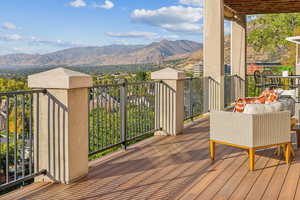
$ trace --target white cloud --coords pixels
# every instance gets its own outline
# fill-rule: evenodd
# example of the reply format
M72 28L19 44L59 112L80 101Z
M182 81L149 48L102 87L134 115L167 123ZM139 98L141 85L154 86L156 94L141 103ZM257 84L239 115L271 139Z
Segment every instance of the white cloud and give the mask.
M23 37L17 34L11 34L9 35L4 35L0 36L0 40L9 41L14 41L23 40Z
M73 47L86 46L77 42L66 41L58 40L48 40L40 39L36 37L26 37L16 34L12 34L8 35L0 35L0 40L5 41L18 41L29 42L30 44L37 45L44 45L56 47L60 47L69 48Z
M202 12L202 8L187 7L181 6L172 6L168 7L163 7L156 10L152 10L138 9L134 10L132 14L131 13L131 18L134 22L139 23L147 24L152 26L161 27L169 31L175 32L198 33L201 31L200 21L203 17Z
M105 0L103 4L100 5L96 4L93 5L94 8L99 8L110 9L114 7L114 3L113 2L109 0Z
M62 47L69 48L73 47L86 46L77 42L64 41L60 40L45 40L34 37L31 37L26 40L28 41L35 44L40 45L46 45L58 47Z
M149 32L132 32L120 33L116 33L108 32L105 34L111 37L124 38L152 38L157 36L157 33Z
M76 8L85 7L87 5L85 1L83 0L75 0L71 2L70 1L69 5Z
M180 0L178 3L180 4L193 6L198 7L203 7L203 1L205 0Z
M17 29L16 25L15 25L11 23L7 22L8 23L3 23L2 26L4 29L9 30L16 30Z
M175 40L179 39L179 36L177 35L163 35L159 36L155 39L158 40Z
M165 24L161 26L169 31L176 32L195 33L200 33L204 30L203 29L201 24L191 23L182 23L178 24Z
M152 32L134 32L116 33L108 32L105 34L111 37L118 38L141 38L149 40L164 40L162 39L174 40L179 38L179 36L175 35L160 35L156 33Z

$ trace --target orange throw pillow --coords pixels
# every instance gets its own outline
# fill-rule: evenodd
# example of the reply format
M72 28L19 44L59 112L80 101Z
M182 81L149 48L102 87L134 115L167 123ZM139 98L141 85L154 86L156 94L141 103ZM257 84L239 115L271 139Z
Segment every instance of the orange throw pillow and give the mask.
M276 91L274 90L264 90L261 95L262 96L256 97L254 97L238 98L236 101L234 105L234 109L233 112L243 112L246 105L247 104L253 104L255 103L264 104L267 102L269 103L277 101L278 97L278 95Z
M269 103L274 102L278 100L278 95L276 91L274 90L265 90L264 92L263 90L262 96L264 96L266 101L267 102Z

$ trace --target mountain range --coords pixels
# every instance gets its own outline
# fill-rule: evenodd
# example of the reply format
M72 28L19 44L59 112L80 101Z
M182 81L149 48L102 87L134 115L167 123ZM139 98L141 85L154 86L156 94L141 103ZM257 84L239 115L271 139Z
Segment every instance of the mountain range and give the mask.
M148 45L114 45L98 47L80 47L72 48L45 54L12 54L0 56L0 66L73 66L95 66L114 65L137 64L159 64L169 60L176 60L186 58L196 51L201 51L203 47L201 43L193 42L195 41L182 40L172 41L164 40L159 42L155 42Z

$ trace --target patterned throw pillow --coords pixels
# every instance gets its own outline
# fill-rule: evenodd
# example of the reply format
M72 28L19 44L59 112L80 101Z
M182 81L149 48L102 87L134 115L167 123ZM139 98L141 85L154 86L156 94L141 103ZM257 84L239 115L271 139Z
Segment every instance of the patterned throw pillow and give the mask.
M245 98L239 98L236 102L234 106L234 108L233 112L243 112L246 105L246 104L263 103L264 103L264 98L262 97L247 97Z
M274 102L278 100L278 95L276 91L274 90L265 90L264 92L263 90L262 96L266 97L265 98L266 103L269 103Z
M234 105L234 108L233 112L244 112L245 106L248 104L262 104L269 103L277 101L278 97L278 95L276 91L274 90L266 90L262 92L261 96L258 97L254 97L238 98L236 101Z

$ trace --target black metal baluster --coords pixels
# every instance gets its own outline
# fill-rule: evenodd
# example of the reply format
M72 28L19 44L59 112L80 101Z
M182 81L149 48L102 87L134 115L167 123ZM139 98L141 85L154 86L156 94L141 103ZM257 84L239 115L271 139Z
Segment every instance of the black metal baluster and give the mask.
M50 124L51 120L50 113L50 106L51 104L50 99L51 101L50 96L48 96L48 124L47 122L48 126L48 172L51 173L51 151L50 138L50 134L51 128Z
M25 97L23 93L22 98L22 177L26 176L25 175L25 133L26 135L25 130Z
M174 91L172 91L171 96L172 96L171 101L171 106L172 110L171 115L171 121L172 133L175 134L176 134L174 128L175 128L174 125L174 118L175 120L174 116L175 118L174 113L175 115L174 110L174 104L175 106L174 99L174 95L176 95Z
M161 93L162 82L160 81L158 84L158 114L157 112L158 120L158 127L156 128L160 129L162 128L161 125L161 112L162 114L161 109L162 100L161 98L162 94Z
M90 123L91 123L90 120L90 93L91 89L88 89L87 101L88 107L88 151L91 152L91 138Z
M17 161L18 149L18 143L17 145L18 140L17 125L17 109L18 103L17 101L18 99L16 94L14 97L14 115L15 113L14 120L14 168L15 166L14 173L14 180L17 180L17 170L18 165Z
M127 133L127 95L126 80L124 80L123 84L122 84L120 92L121 102L121 139L123 149L126 149Z
M55 103L53 100L52 105L52 124L53 128L52 135L53 133L52 137L53 155L53 176L56 177L56 147L55 142L56 138L55 136L56 132L55 121L55 111L56 105L55 107Z
M10 149L9 147L10 143L9 132L9 103L10 99L11 98L7 97L6 102L6 181L8 184L9 180L9 152L10 154L9 149Z
M101 130L100 129L101 133L101 148L104 148L104 142L105 126L105 121L106 109L105 104L107 92L104 87L102 89L102 87L98 89L102 94L103 92L103 95L101 94L98 95L101 97L101 108L99 108L101 112L100 113L101 115L99 120L98 118L98 122L100 126ZM99 138L98 139L99 141Z
M101 94L99 92L99 88L97 88L96 99L97 97L96 101L97 105L97 122L96 120L97 124L97 148L99 151L100 147L100 140L99 142L100 136L100 125L102 122L100 116L100 110L101 112L100 108L101 109L99 105L99 99L101 96ZM102 104L102 100L101 98L101 102ZM103 148L103 145L102 146Z
M61 138L60 130L61 126L60 128L60 107L58 104L57 117L57 130L58 136L57 134L58 139L57 137L58 143L57 142L58 147L58 151L57 149L58 153L58 176L60 180L61 178L61 172L60 167L61 169L61 164L60 157L61 159L60 143L60 136Z
M117 138L116 143L119 143L121 140L121 136L119 126L120 121L119 117L120 113L120 89L118 86L116 93L117 97L116 100L117 98L116 107L116 128Z
M63 142L63 148L62 146L63 152L63 165L64 163L63 170L63 179L65 183L66 181L66 164L65 159L66 161L66 156L65 151L66 153L65 138L65 115L66 111L64 109L63 112L63 122L61 123L63 123L62 127L63 125L62 129L63 133L62 132L63 139L62 144Z
M110 131L109 138L109 145L112 145L113 144L112 139L114 135L114 132L112 128L112 122L113 118L112 113L112 98L113 92L113 90L111 95L110 95L108 96L109 102L109 113L108 117L109 117L108 121L109 125L109 133Z
M35 120L36 126L36 134L35 136L36 140L35 138L36 144L36 153L35 151L36 157L35 162L36 167L36 171L34 172L38 172L39 168L39 120L40 122L39 117L39 93L37 93L36 96L36 122Z
M29 174L32 174L32 161L33 163L32 155L32 151L33 153L32 148L33 148L32 143L33 135L32 131L33 115L33 109L32 105L33 101L33 96L34 95L30 94L29 99L29 108L30 106L29 114Z
M105 87L106 92L105 99L105 118L104 122L105 124L105 129L103 138L105 138L105 147L109 146L108 145L107 134L109 134L108 125L108 113L109 115L108 108L108 100L109 92L108 87Z
M92 97L92 152L96 151L95 150L95 93L94 88L91 89Z

